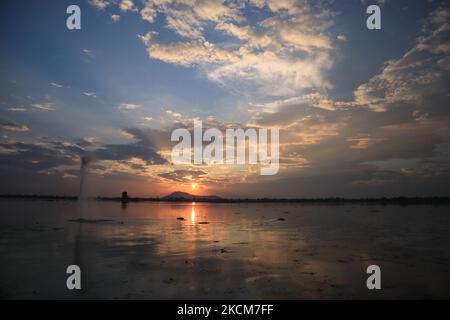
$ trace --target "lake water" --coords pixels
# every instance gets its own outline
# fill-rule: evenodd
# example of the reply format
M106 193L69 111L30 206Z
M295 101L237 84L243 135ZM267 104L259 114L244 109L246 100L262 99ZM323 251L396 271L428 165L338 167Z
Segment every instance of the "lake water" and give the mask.
M253 299L369 298L380 299L403 298L450 298L450 211L448 206L419 206L266 204L145 203L91 202L28 200L0 200L0 297L36 299L50 298L163 299ZM82 291L69 291L66 287L66 267L72 264L80 265L82 272ZM366 268L373 263L381 267L381 290L368 290L366 286ZM68 220L81 218L88 219L90 223L81 223ZM94 221L105 218L111 221Z

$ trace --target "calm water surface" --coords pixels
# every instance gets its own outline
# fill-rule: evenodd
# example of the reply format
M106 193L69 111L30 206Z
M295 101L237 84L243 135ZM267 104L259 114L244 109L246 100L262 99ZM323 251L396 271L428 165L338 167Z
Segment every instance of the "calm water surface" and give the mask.
M171 299L230 299L391 298L450 298L450 211L448 206L310 205L290 204L252 204L130 203L125 206L116 202L90 202L82 204L72 201L0 200L0 298L44 298ZM66 289L66 267L71 264L78 264L82 270L82 290L75 292ZM366 288L366 267L372 264L380 265L382 272L382 290L370 291ZM89 219L90 223L81 223L68 220L81 218ZM110 221L94 221L106 218Z

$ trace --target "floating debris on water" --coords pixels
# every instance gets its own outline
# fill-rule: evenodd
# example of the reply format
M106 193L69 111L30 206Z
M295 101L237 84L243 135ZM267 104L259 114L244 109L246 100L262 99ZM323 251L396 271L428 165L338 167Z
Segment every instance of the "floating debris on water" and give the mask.
M181 221L186 219L183 217L176 217L178 218L176 219Z
M209 222L205 221L200 221L202 222L198 222L198 224L209 224Z
M279 218L276 220L281 221L285 221L285 218Z

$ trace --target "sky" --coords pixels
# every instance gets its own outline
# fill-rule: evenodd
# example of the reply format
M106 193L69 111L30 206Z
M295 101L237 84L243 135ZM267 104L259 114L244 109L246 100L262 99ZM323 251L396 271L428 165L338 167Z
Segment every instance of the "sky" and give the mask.
M446 1L366 0L98 0L77 1L20 0L1 2L0 27L0 194L45 194L76 195L79 190L81 157L90 155L86 186L90 195L117 195L126 190L132 196L161 196L177 190L199 194L215 194L228 197L331 197L450 196L450 6ZM194 119L202 121L205 128L278 128L280 132L280 169L275 176L261 176L257 165L174 165L171 161L171 134L175 128L192 128ZM368 30L366 7L376 3L381 9L381 30ZM66 8L75 3L81 8L81 30L68 30Z

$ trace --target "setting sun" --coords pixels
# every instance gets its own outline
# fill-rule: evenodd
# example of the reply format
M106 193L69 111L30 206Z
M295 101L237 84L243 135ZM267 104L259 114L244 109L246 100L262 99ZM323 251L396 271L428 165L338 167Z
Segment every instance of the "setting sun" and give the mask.
M197 190L198 184L196 183L192 183L191 186L191 188L195 190L196 188Z

